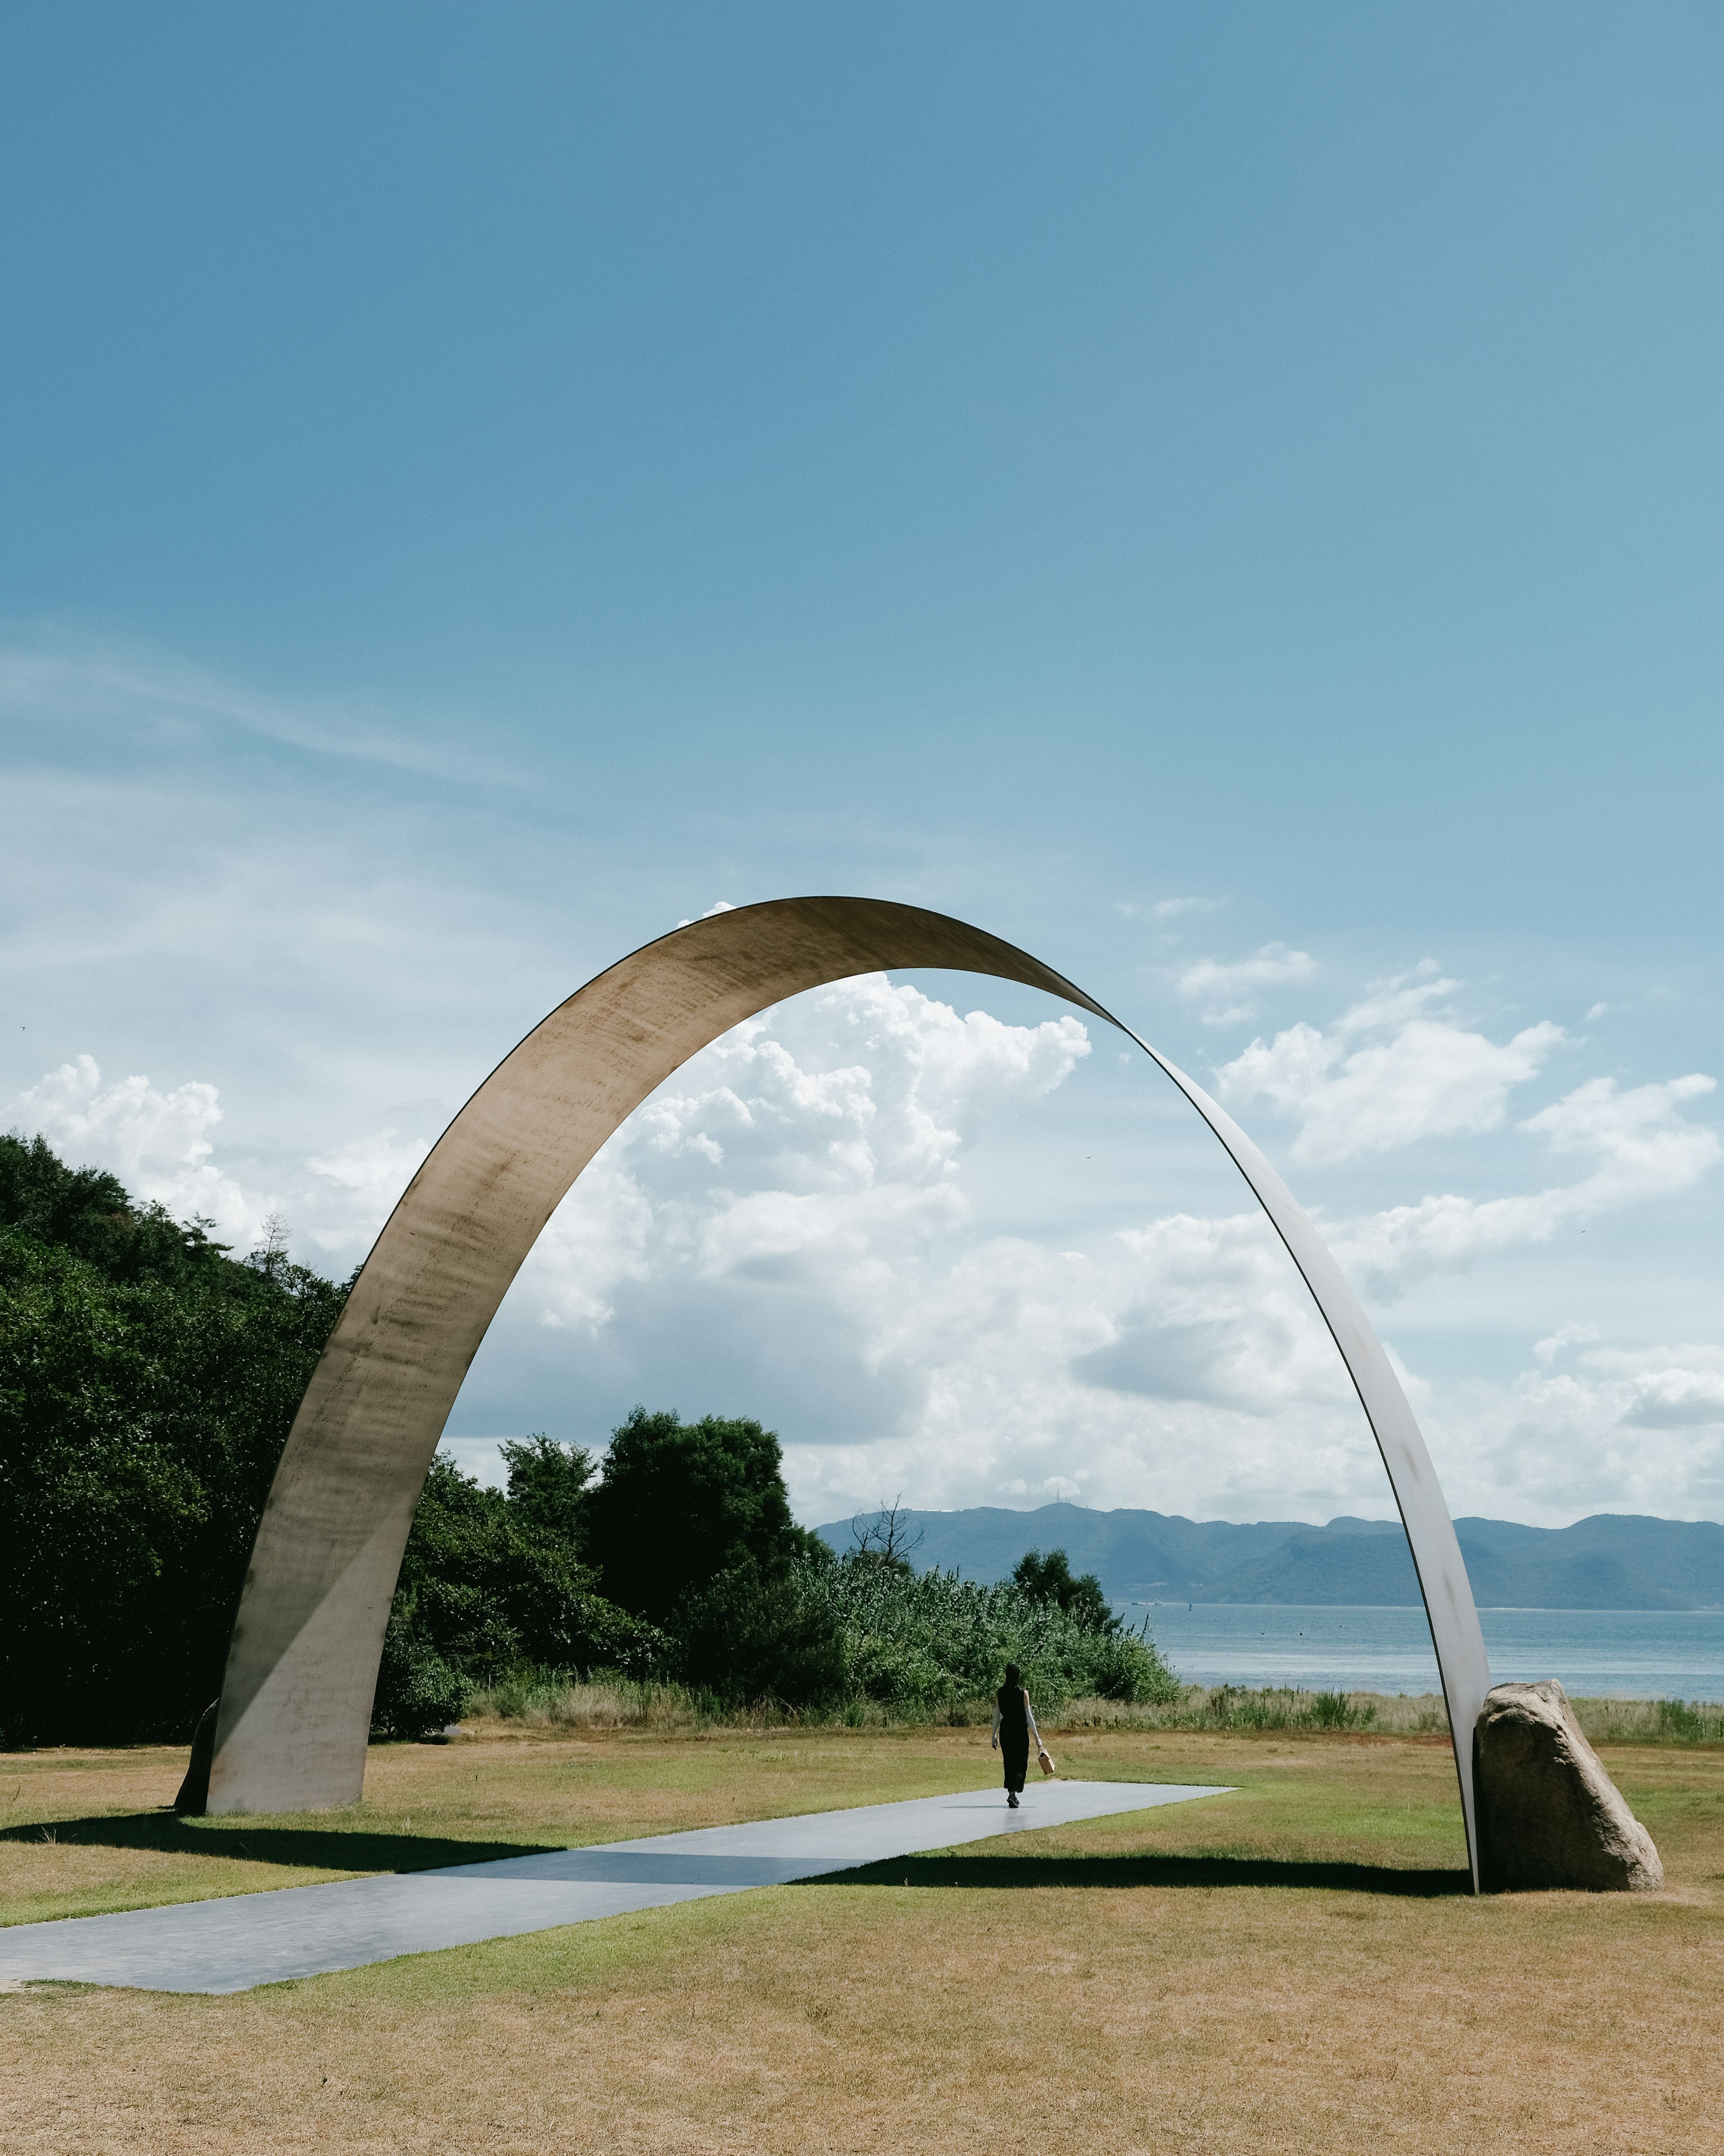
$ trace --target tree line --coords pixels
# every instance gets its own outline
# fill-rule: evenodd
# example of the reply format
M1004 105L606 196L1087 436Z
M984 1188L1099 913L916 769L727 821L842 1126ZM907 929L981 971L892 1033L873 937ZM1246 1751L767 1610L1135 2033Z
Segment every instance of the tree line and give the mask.
M209 1222L175 1223L161 1207L136 1205L111 1174L66 1166L43 1141L0 1137L0 1740L9 1744L182 1740L219 1687L229 1630L264 1502L297 1405L348 1290L288 1260L276 1237L242 1259L212 1238ZM1074 1580L1062 1553L1028 1553L1013 1580L993 1588L914 1569L887 1528L859 1527L854 1548L837 1555L792 1517L777 1438L755 1421L635 1409L602 1455L540 1435L504 1445L505 1488L485 1487L442 1453L433 1464L408 1539L385 1639L373 1718L380 1733L416 1736L458 1719L475 1690L521 1676L610 1672L682 1682L728 1706L766 1698L816 1712L861 1697L918 1710L992 1689L1006 1658L1018 1661L1039 1697L1167 1697L1177 1686L1149 1640L1118 1624L1092 1575Z

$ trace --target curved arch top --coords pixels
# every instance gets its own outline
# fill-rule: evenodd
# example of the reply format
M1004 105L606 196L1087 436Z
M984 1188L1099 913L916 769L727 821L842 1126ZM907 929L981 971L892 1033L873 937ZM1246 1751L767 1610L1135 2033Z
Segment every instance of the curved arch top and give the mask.
M525 1038L462 1108L412 1180L364 1265L297 1412L263 1516L234 1625L218 1719L208 1803L214 1812L309 1810L358 1799L384 1627L407 1536L428 1466L466 1372L506 1291L553 1211L594 1154L634 1109L689 1057L733 1026L798 993L865 973L930 968L986 973L1047 991L1127 1034L1188 1098L1239 1168L1291 1255L1340 1349L1383 1456L1414 1553L1450 1717L1470 1856L1478 1883L1470 1733L1491 1681L1478 1618L1452 1523L1410 1405L1354 1293L1324 1242L1263 1155L1208 1093L1090 997L1036 958L977 928L920 908L861 898L816 897L767 902L708 916L645 946L587 983Z

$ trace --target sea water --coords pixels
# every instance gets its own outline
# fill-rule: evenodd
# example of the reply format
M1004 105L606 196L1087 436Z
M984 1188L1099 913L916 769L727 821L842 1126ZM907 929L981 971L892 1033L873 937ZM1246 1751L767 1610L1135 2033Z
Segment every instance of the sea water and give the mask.
M1134 1625L1147 1617L1150 1635L1181 1678L1187 1682L1419 1694L1439 1689L1426 1616L1421 1608L1192 1604L1181 1602L1117 1605ZM1724 1610L1668 1612L1486 1609L1479 1613L1494 1680L1500 1681L1557 1678L1571 1695L1724 1702Z

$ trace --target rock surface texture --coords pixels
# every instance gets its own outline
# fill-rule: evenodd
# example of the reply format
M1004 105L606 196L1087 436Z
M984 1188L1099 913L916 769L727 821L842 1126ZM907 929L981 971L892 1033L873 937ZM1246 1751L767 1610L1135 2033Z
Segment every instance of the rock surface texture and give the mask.
M1650 1891L1663 1886L1662 1865L1650 1835L1632 1814L1580 1729L1559 1681L1506 1683L1491 1688L1475 1725L1474 1743L1479 1810L1481 1884L1486 1892L1566 1888L1596 1891Z

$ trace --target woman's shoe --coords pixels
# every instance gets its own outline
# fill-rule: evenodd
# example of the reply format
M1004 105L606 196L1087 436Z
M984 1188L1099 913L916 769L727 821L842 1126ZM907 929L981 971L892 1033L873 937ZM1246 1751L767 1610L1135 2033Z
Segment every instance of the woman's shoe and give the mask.
M1008 1792L1008 1807L1013 1809L1018 1808L1019 1799L1016 1792Z

